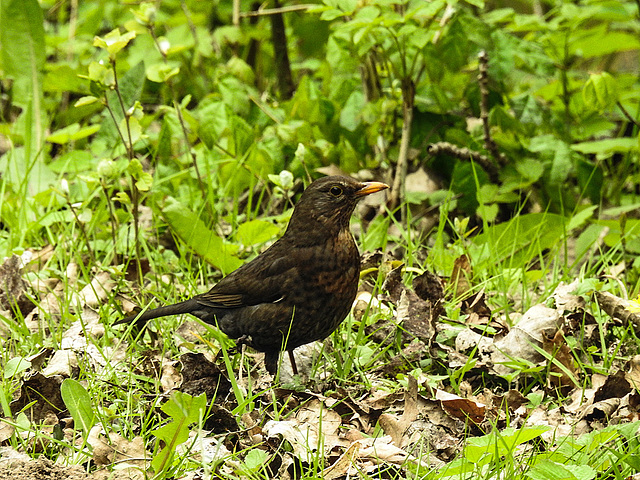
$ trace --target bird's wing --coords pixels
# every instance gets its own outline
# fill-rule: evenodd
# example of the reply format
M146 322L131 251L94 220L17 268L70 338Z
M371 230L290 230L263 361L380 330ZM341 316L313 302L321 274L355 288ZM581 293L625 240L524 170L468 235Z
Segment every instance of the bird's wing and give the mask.
M299 270L299 265L304 265L312 253L311 249L296 249L296 255L284 254L279 254L278 250L266 251L262 254L225 277L208 292L196 297L199 304L215 308L237 308L267 303L275 303L283 300L290 290L292 285L298 283L300 277Z

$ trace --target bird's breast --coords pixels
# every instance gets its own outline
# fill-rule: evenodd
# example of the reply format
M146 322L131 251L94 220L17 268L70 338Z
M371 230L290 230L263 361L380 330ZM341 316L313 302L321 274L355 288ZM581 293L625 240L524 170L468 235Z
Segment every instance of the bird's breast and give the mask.
M356 289L359 275L360 260L358 250L354 240L349 231L345 230L331 240L322 251L323 258L318 262L313 262L318 266L317 270L313 271L313 282L314 286L317 290L325 292L330 295L343 295L350 297Z

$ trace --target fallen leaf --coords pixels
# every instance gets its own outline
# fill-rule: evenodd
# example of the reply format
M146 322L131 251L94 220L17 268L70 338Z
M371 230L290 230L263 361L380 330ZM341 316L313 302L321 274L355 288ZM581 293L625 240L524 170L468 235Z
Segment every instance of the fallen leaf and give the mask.
M452 285L454 293L454 297L459 300L467 297L471 290L471 285L470 281L472 277L472 271L471 262L469 256L464 254L455 259L449 283Z
M334 464L324 469L319 476L325 480L333 480L341 477L347 475L354 462L354 460L357 456L361 445L357 442L353 442Z
M440 401L443 409L450 415L462 421L471 420L474 424L479 424L484 420L486 411L486 406L478 402L449 393L443 390L436 390L435 398Z
M562 329L558 329L552 337L545 335L543 337L543 348L552 358L549 369L550 374L548 379L551 387L558 388L563 395L568 394L571 389L575 387L580 387L577 377L578 371L575 360L565 340Z

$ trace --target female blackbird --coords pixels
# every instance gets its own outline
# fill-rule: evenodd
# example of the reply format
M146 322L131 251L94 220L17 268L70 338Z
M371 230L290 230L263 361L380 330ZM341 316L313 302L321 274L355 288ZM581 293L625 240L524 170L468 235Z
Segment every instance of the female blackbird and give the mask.
M361 258L349 228L350 218L358 201L365 196L388 188L387 184L376 182L360 182L344 176L329 176L314 181L303 193L293 212L285 234L265 251L224 278L209 291L182 302L149 310L139 315L131 315L118 322L145 321L162 316L189 313L208 323L217 325L228 336L265 353L265 366L272 375L276 372L280 351L288 350L296 374L292 351L298 346L326 338L340 325L349 312L357 292Z

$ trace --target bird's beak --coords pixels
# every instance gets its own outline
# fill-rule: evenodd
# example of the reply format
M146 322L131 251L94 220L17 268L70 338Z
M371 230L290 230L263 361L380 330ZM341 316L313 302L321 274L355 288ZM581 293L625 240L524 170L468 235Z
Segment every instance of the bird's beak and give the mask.
M364 182L363 187L355 192L355 197L360 197L364 196L381 191L390 187L387 184L379 182Z

